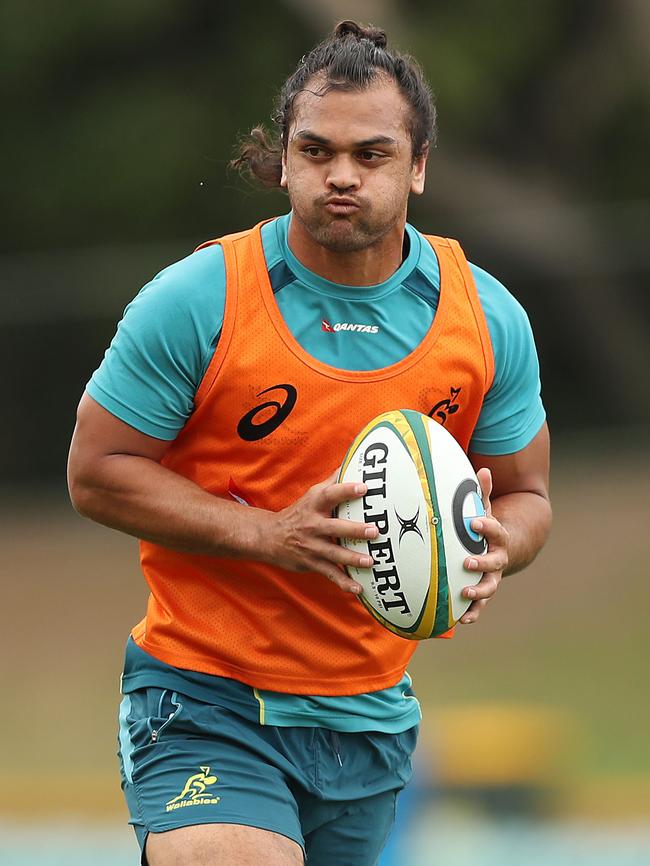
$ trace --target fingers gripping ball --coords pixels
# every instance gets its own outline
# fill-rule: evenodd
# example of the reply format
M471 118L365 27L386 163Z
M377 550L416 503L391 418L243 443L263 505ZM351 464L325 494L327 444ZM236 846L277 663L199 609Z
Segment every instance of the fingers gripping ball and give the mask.
M345 457L339 475L339 482L363 482L368 488L365 497L343 502L337 509L337 517L377 525L378 535L374 540L341 539L340 543L352 550L372 557L375 564L370 568L347 567L349 575L363 586L361 601L372 615L389 630L404 638L419 640L441 636L459 620L471 602L460 594L463 588L480 581L482 573L468 573L463 566L468 554L479 555L486 551L485 540L471 529L471 520L485 514L478 480L465 453L450 433L434 420L413 410L394 410L376 417L358 435Z

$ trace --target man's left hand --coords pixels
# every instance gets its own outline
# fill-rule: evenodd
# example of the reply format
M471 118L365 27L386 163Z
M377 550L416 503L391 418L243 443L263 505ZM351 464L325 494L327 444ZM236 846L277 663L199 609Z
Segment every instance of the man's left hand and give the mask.
M460 620L460 624L469 624L476 621L489 601L496 593L504 571L508 564L508 547L509 535L507 530L492 514L490 497L492 489L492 477L489 469L483 468L478 470L477 475L481 488L486 516L474 519L471 524L473 530L482 534L488 543L487 552L481 556L468 557L463 565L470 571L484 572L481 580L474 586L465 587L461 593L464 597L473 601Z

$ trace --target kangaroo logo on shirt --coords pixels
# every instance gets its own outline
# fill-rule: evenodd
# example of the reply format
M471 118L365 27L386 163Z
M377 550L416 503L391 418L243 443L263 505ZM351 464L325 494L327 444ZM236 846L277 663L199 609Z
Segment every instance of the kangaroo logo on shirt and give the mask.
M282 390L286 393L283 402L276 400L268 400L256 406L243 416L238 423L237 430L238 434L243 440L251 442L260 440L271 434L285 421L292 411L297 401L297 391L295 387L289 384L278 384L260 392L255 396L259 397L269 392ZM269 417L269 410L273 413ZM263 420L259 421L260 415Z
M448 416L455 413L460 409L457 399L462 389L450 387L450 397L440 401L431 408L428 413L429 417L438 418L444 427Z

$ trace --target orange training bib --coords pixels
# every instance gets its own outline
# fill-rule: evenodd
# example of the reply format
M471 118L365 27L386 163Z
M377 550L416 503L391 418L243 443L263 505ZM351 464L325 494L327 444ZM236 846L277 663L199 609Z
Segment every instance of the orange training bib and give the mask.
M188 478L218 498L238 498L257 507L277 511L298 499L309 487L330 475L340 464L353 437L375 415L396 408L410 408L427 414L454 401L458 410L446 414L445 425L466 451L493 375L493 357L486 322L468 265L456 241L429 237L440 263L440 302L429 332L412 353L388 368L359 372L332 368L305 353L290 332L276 304L267 273L259 227L213 241L223 245L227 282L224 322L217 349L197 392L194 412L162 461L166 467ZM299 694L348 695L383 689L399 681L417 644L385 631L356 600L319 574L290 572L258 562L177 553L149 542L141 542L141 565L151 591L146 617L132 631L134 639L148 653L176 667L233 678L262 689Z

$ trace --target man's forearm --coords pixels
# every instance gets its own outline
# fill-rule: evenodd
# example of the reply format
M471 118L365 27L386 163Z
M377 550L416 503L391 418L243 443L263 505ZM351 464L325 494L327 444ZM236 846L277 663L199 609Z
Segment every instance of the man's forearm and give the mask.
M377 526L332 518L332 512L342 501L365 494L368 490L364 484L337 484L335 473L328 479L311 487L295 502L277 512L247 506L212 495L188 479L141 455L108 454L86 461L76 460L73 447L69 479L70 493L75 508L84 516L115 529L180 552L230 558L244 558L272 564L291 571L319 573L335 583L344 591L358 594L362 589L340 566L366 568L372 565L372 558L335 543L334 538L375 538Z
M514 492L495 498L492 502L492 513L508 532L508 564L503 574L512 574L524 568L532 562L543 546L549 534L552 518L550 502L545 496L531 492Z
M93 468L70 483L71 498L76 509L84 516L115 529L178 551L228 557L251 557L254 552L259 559L265 524L274 518L270 512L251 508L213 496L188 479L145 457L123 454L105 455Z

